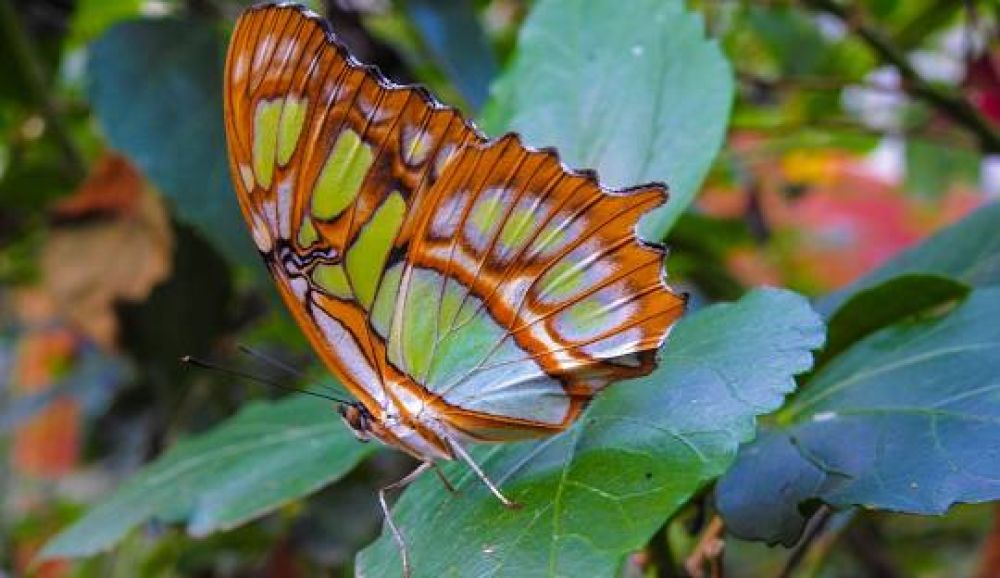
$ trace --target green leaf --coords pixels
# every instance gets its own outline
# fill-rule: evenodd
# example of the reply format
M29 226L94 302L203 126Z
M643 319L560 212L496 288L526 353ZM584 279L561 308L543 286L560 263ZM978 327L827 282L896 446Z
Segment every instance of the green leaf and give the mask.
M399 499L394 515L408 541L416 576L612 576L625 554L644 545L659 526L704 485L722 473L732 461L738 444L754 436L755 416L775 410L794 387L794 375L809 369L813 360L810 351L823 343L824 325L800 295L780 290L757 290L734 304L715 305L686 318L674 329L658 369L649 376L613 386L600 396L579 422L564 434L537 442L477 447L474 454L485 469L523 509L506 511L461 464L446 469L460 493L451 496L432 475L418 481ZM387 534L360 555L356 571L367 578L399 576L400 564L395 543Z
M436 60L474 111L482 106L488 95L489 85L496 73L496 62L482 26L479 22L473 0L452 0L445 2L438 0L406 0L405 5L406 11Z
M140 524L154 519L166 522L186 522L189 535L200 536L236 526L333 482L351 469L376 446L358 443L327 405L312 398L295 397L272 403L258 402L247 407L232 419L206 433L182 441L130 479L110 497L48 543L41 554L43 558L85 556L110 548Z
M827 343L817 360L817 366L834 357L857 341L879 329L966 296L970 290L969 286L945 276L924 274L908 274L893 278L883 283L860 291L851 296L829 319Z
M518 131L534 146L556 146L564 162L573 167L597 169L604 184L614 187L627 187L650 181L664 181L671 188L671 200L642 221L641 233L647 239L660 240L693 199L723 141L734 94L733 72L715 41L706 40L702 16L687 11L680 0L634 0L624 10L621 3L611 0L545 0L538 2L522 28L512 65L496 84L483 117L487 132Z
M900 378L892 364L904 342L892 343L883 351L871 346L894 332L925 330L932 343L945 337L938 330L941 319L903 320L959 297L965 287L988 287L1000 281L1000 203L986 206L897 257L848 288L818 301L818 309L830 319L830 334L826 350L820 354L817 365L833 360L814 374L802 396L804 400L830 385L829 377L848 358L858 376L845 378L859 398L905 400L923 386L926 399L889 416L870 406L867 418L829 420L839 428L826 443L840 447L839 452L851 452L872 440L857 439L872 434L872 427L902 428L908 411L933 413L935 390L942 395L961 390L974 398L983 380L980 365L986 351L966 365L948 361L948 356L934 358L938 363L922 369L913 382ZM819 500L832 500L828 486L848 482L852 473L838 470L803 444L799 434L811 420L823 423L840 410L827 410L804 413L794 404L782 417L782 428L771 430L743 448L733 468L720 480L716 490L717 503L731 531L744 538L791 545L797 540L806 522L801 507ZM913 466L902 459L927 460L917 472L939 466L949 458L929 452L926 433L899 440L867 474L881 476L883 471L904 473ZM940 496L956 495L960 490L932 477L916 485L939 484ZM857 502L882 509L891 506L872 493ZM951 325L967 317L955 317L957 312L946 318ZM988 325L989 319L970 319L980 326ZM960 311L967 311L971 303L965 303ZM920 343L918 334L909 341ZM978 437L966 441L976 445ZM963 330L978 331L974 326Z
M908 273L925 273L946 276L975 287L984 287L1000 283L1000 203L995 202L980 208L959 222L939 232L916 247L906 251L891 260L885 265L846 288L828 296L817 303L817 309L827 315L837 310L848 299L857 292L881 283L893 277Z
M1000 497L1000 394L1000 288L974 290L968 300L942 319L930 319L888 328L863 341L832 363L793 403L788 417L802 424L796 436L801 447L831 470L846 474L852 479L842 480L827 494L838 503L880 504L886 508L919 513L941 513L955 501L978 501ZM844 424L857 424L854 443L832 443Z
M92 44L88 68L90 101L110 144L130 157L163 193L173 201L180 218L197 226L221 250L229 256L255 265L259 260L252 248L230 181L222 116L223 55L221 42L212 26L199 20L164 19L126 22L116 25Z
M717 495L720 508L730 528L752 528L746 537L791 543L803 523L796 509L806 497L816 497L836 507L859 506L920 514L941 514L956 502L978 502L1000 499L1000 374L1000 287L977 289L947 316L900 323L872 334L826 365L780 417L782 434L797 451L783 450L770 455L777 442L770 436L741 449L743 456L719 484ZM760 518L761 509L785 499L796 500L782 507L787 516L773 516L767 525Z

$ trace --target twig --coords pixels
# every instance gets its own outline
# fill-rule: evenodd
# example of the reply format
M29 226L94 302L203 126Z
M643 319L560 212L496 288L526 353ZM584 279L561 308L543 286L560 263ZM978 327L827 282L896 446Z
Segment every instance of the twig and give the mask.
M1000 134L980 112L967 100L959 94L940 89L923 79L901 51L889 41L881 31L864 21L856 11L851 11L832 0L801 0L805 5L817 10L825 12L839 19L859 36L875 53L884 62L898 68L903 81L902 88L912 96L926 102L958 124L974 134L985 153L1000 153Z
M724 547L724 542L722 538L725 528L723 520L717 515L712 518L700 537L694 549L685 562L685 569L692 578L704 578L704 566L708 564L712 578L723 578L723 569L721 558Z
M822 505L811 519L802 537L795 546L778 578L790 578L807 553L809 552L816 539L823 534L833 514L832 509L828 506Z
M37 57L38 52L31 39L26 33L20 17L11 0L0 0L0 33L7 39L15 64L14 69L20 72L25 85L56 142L62 155L66 169L72 179L77 180L83 179L87 172L85 158L73 141L56 104L51 96L43 64Z

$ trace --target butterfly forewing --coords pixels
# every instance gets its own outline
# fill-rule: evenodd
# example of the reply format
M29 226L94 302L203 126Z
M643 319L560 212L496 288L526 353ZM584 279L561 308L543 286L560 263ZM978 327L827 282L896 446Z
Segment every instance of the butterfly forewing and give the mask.
M381 383L387 368L380 362L379 343L370 333L368 318L387 263L404 255L416 193L436 178L440 153L448 154L469 140L479 140L453 110L435 106L424 92L393 87L353 61L344 48L334 43L323 22L294 7L271 7L249 10L238 22L227 57L225 103L231 167L243 213L290 309L328 365L367 404L384 395Z
M592 174L567 171L553 152L527 149L515 135L488 142L454 110L436 103L422 88L393 86L376 71L354 61L321 20L294 6L270 6L249 10L237 23L227 60L225 109L231 168L244 216L289 308L325 362L379 420L393 407L412 412L413 402L457 433L480 440L499 440L556 432L570 424L594 393L615 379L648 373L669 328L683 311L683 301L663 283L661 250L642 243L634 232L639 216L666 200L664 188L654 185L616 192L601 188Z

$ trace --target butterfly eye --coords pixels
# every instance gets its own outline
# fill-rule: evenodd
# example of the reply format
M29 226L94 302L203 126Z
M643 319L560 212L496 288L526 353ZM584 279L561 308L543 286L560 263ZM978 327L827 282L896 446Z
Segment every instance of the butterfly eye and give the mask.
M338 411L344 421L358 439L363 442L367 442L371 439L370 420L365 409L352 404L339 406Z

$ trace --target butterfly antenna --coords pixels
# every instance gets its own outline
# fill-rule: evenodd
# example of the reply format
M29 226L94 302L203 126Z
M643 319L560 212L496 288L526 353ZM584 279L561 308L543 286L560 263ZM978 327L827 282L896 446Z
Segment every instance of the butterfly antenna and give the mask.
M305 373L298 369L276 358L242 344L238 344L237 347L239 351L258 361L277 369L285 372L290 375L300 379L307 379ZM328 385L321 383L316 383L319 387L335 394L340 391Z
M220 366L193 356L185 355L179 359L183 363L197 367L218 372L227 375L240 378L271 387L291 392L309 395L339 403L348 405L352 404L352 401L334 396L288 386L263 378L256 376L237 370Z
M255 359L298 378L305 378L305 374L301 371L271 356L259 351L253 349L243 344L238 344L237 347L239 351Z

